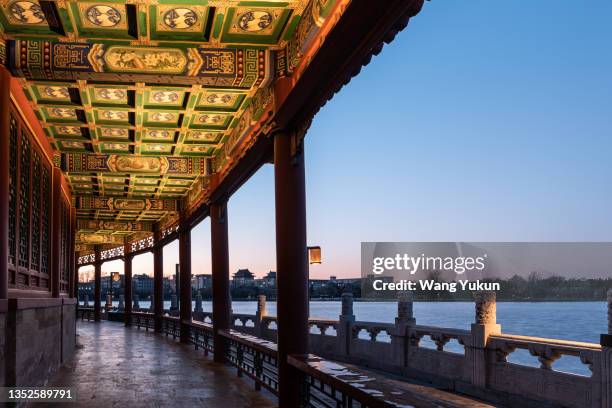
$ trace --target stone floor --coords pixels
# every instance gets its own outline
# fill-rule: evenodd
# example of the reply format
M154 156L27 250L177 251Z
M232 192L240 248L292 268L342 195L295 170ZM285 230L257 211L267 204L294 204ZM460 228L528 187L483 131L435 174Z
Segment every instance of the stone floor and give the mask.
M272 407L276 405L270 393L255 391L253 386L243 378L237 378L234 369L215 363L200 351L195 351L193 347L179 344L170 337L132 328L127 329L120 323L107 322L97 323L80 321L77 325L77 336L78 349L73 359L52 377L48 387L72 387L76 389L77 403L64 405L70 407L222 407L226 408L243 407ZM44 404L30 404L37 407ZM56 407L61 404L47 404Z

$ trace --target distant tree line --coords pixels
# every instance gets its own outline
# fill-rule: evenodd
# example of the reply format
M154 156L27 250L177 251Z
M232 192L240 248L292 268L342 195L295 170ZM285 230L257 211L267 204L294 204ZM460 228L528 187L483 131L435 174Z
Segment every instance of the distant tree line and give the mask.
M482 279L483 282L498 282L501 288L497 293L497 300L505 301L605 301L607 291L612 288L612 278L567 278L553 275L548 277L538 272L532 272L526 277L515 275L508 279ZM447 291L415 291L415 299L420 300L471 300L473 295L469 292L459 290L453 294ZM433 279L437 281L443 281L439 273L434 272L429 275L428 279Z

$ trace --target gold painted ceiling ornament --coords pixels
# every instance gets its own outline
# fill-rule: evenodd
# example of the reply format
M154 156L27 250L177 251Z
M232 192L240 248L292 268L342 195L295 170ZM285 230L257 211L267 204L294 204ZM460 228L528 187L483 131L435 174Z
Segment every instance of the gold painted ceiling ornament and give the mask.
M70 95L69 91L67 87L57 86L46 86L42 87L38 87L39 91L43 91L41 93L47 97L53 99L70 99Z
M168 28L173 29L187 29L194 26L198 21L198 16L196 12L188 8L172 8L164 13L163 22Z
M188 62L186 56L180 49L172 48L159 48L124 46L111 46L104 54L104 59L110 70L118 72L145 72L156 71L166 74L178 74L183 73Z
M152 157L124 156L111 156L108 161L108 165L111 171L126 172L165 173L169 164L164 158Z
M101 129L102 136L109 137L127 137L129 136L129 132L127 129L123 128L111 128L105 127Z
M94 95L95 99L99 100L112 101L127 101L127 91L123 89L107 88L94 88Z
M112 235L91 233L79 233L77 236L77 242L81 243L92 244L118 243L122 243L123 241L122 237Z
M172 137L173 132L166 130L147 130L145 134L147 138L158 139L168 139Z
M49 110L50 116L57 118L64 119L76 119L77 115L75 109L67 108L52 108Z
M153 112L150 117L152 121L159 122L170 122L174 121L178 118L177 117L174 113L164 112Z
M189 131L187 138L190 140L199 141L205 143L214 143L219 140L220 134L216 132L198 131Z
M186 152L203 153L209 152L211 148L210 146L189 145L188 145L184 147L184 151Z
M31 25L46 24L46 17L38 1L14 1L8 4L9 18L10 19L19 24L26 24Z
M65 135L81 135L81 128L77 126L61 126L57 128L57 132L60 134Z
M62 141L62 145L66 148L79 149L84 149L85 147L84 143L83 142L73 141Z
M104 148L108 150L129 150L129 144L123 143L104 143Z
M90 182L91 180L91 178L90 177L80 176L72 176L71 179L74 182Z
M266 29L271 26L273 21L273 17L272 13L266 10L247 10L238 13L237 25L242 31L249 32L259 32Z
M216 114L202 114L198 116L197 117L197 122L202 124L219 125L223 123L226 119L228 115Z
M107 120L118 121L124 121L128 120L128 112L124 111L106 110L102 110L101 113L102 118Z
M179 99L179 93L175 91L155 91L150 94L150 98L149 103L176 103Z
M120 3L114 4L99 4L78 1L79 11L81 15L81 19L84 27L89 28L106 29L127 28L127 23L125 15L125 5Z

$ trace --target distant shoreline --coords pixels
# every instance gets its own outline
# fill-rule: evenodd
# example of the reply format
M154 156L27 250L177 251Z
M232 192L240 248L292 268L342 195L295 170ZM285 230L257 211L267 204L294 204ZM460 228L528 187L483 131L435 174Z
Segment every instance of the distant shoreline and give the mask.
M551 302L566 303L570 302L574 303L589 302L606 302L606 299L527 299L505 300L499 300L498 298L497 303L538 303ZM443 299L437 300L425 299L421 300L416 298L415 303L439 303L462 302L472 302L468 299ZM370 303L377 302L397 302L397 300L387 299L368 299L354 298L353 301L356 302ZM310 301L325 302L340 302L342 298L311 298ZM232 302L253 302L258 300L245 298L243 299L232 299ZM212 301L212 299L203 299L203 301ZM276 299L267 299L267 301L276 301Z

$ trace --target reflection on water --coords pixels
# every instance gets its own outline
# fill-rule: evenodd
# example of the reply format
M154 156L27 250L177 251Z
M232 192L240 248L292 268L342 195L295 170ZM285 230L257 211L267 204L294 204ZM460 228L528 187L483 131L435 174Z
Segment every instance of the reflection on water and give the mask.
M607 314L605 302L498 302L497 307L497 317L504 333L559 339L598 343L600 334L607 332ZM451 328L469 329L474 319L474 302L414 302L414 314L418 324ZM394 321L397 313L397 302L354 302L354 312L357 320L390 323ZM341 302L331 302L312 301L310 305L310 317L329 318L337 318L341 309ZM555 370L566 371L584 375L590 375L589 369L576 358L565 356L552 365ZM532 366L539 366L537 359L525 352L518 351L509 355L509 361ZM234 313L247 314L254 314L257 306L256 301L233 301L232 308ZM276 315L276 302L268 301L267 308L269 315ZM204 311L212 312L212 302L202 301ZM450 351L461 351L462 347L451 342L449 346ZM150 301L140 301L140 308L150 308ZM425 338L421 345L430 346L429 341ZM170 306L170 301L163 303L167 310ZM119 305L115 300L114 305Z

